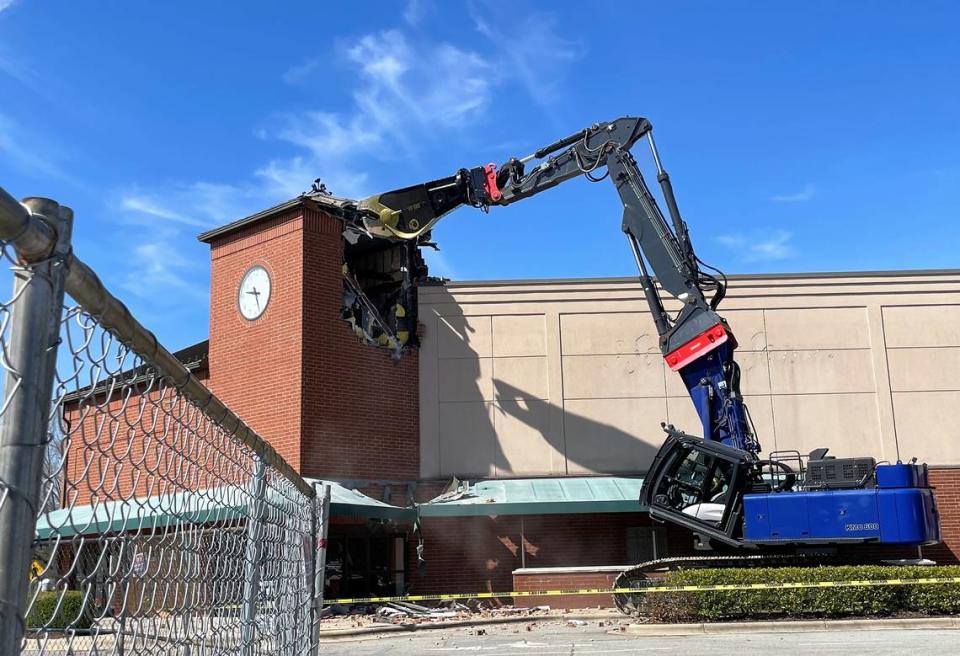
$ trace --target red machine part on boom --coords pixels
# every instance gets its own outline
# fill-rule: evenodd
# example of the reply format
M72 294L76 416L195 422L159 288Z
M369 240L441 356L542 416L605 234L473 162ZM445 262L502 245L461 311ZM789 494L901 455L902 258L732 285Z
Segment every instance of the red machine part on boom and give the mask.
M484 166L483 170L485 177L485 185L486 191L491 201L496 202L500 201L502 197L502 194L498 187L497 183L496 166L493 162Z
M722 323L717 323L670 353L664 357L671 370L677 371L701 356L733 338L733 336Z

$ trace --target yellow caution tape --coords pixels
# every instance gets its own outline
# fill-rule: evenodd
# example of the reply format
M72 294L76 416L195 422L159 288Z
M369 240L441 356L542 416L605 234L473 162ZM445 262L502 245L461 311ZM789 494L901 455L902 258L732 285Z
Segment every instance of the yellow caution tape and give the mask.
M341 604L434 601L466 599L518 598L525 597L589 595L608 595L624 593L637 593L650 594L655 593L733 591L805 589L812 588L870 587L880 586L954 584L960 583L960 576L946 578L921 578L806 582L756 583L744 584L691 585L612 588L593 588L500 592L484 592L426 595L415 595L332 599L324 600L324 605Z

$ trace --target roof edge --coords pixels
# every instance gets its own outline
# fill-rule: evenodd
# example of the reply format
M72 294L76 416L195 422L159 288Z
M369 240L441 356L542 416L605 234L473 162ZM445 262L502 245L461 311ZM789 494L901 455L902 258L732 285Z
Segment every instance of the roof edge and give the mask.
M819 279L861 277L910 277L954 275L960 277L960 269L901 269L897 270L866 270L752 273L726 273L727 279L742 280L787 279ZM436 280L419 286L424 288L437 287L446 287L451 288L481 286L509 286L557 284L635 283L639 279L635 276L602 276L598 277L492 279L456 280Z
M308 192L296 197L237 220L203 232L197 236L198 241L209 244L214 240L273 217L289 210L304 206L322 210L326 208L337 210L341 209L346 205L355 201L318 192Z
M299 197L284 202L251 215L201 233L197 237L198 240L205 243L209 243L214 239L244 227L272 217L280 213L298 206L302 203L302 199Z
M65 404L75 402L82 398L94 396L110 389L118 378L122 380L124 385L134 385L151 378L156 374L144 372L148 365L142 365L135 369L122 371L114 376L109 376L93 384L65 393L60 401ZM175 351L173 355L192 375L198 371L207 369L209 352L209 338ZM129 378L123 379L124 375Z

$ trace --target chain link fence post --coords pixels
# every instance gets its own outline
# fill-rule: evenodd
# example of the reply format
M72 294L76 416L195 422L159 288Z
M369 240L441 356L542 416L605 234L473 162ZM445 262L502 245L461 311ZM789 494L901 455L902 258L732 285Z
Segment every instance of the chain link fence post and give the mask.
M252 500L250 504L246 530L247 536L244 559L245 567L243 595L241 614L241 653L245 656L253 654L256 634L257 609L260 590L260 570L263 565L262 558L262 524L264 519L266 487L266 466L262 458L256 456L253 477L250 483Z
M315 498L314 531L315 536L313 561L313 598L312 602L313 640L313 654L319 654L320 622L320 616L323 606L325 582L325 573L329 524L329 510L331 498L331 486L325 484ZM320 488L321 484L315 483L314 490Z
M44 253L26 253L17 248L19 265L15 271L13 302L10 317L10 338L8 349L3 353L5 374L3 392L5 407L0 424L0 656L13 656L19 652L25 629L25 612L28 594L28 572L41 487L43 459L48 439L48 426L54 382L72 223L72 211L49 199L31 198L23 202L30 214L7 211L11 206L4 192L2 223L10 223L19 218L25 227L11 241L17 245L17 238L25 235L32 221L43 221L56 237L52 249Z

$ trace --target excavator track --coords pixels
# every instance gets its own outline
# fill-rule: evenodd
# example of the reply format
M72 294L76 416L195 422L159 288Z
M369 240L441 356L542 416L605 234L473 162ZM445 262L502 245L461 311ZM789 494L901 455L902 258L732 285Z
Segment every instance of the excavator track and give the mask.
M751 567L782 567L819 564L828 558L833 564L835 555L831 553L791 554L774 554L713 555L668 557L648 561L626 570L617 577L613 585L614 589L652 587L658 584L656 580L646 575L656 571L670 572L685 569ZM626 615L635 616L639 614L642 606L643 593L614 593L613 598L618 609Z

